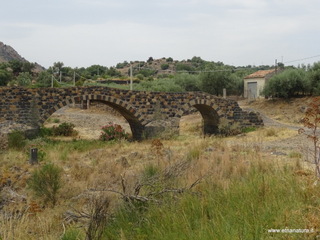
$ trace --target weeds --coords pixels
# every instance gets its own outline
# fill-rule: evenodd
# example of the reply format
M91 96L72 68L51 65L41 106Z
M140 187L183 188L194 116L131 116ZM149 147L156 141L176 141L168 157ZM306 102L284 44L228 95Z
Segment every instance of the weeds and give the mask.
M312 206L317 206L317 201L314 197L316 193L305 189L307 182L292 174L293 168L277 169L270 164L262 164L257 163L252 166L239 180L238 175L229 175L227 188L223 182L207 183L202 186L199 194L184 194L179 196L179 201L174 201L167 196L165 205L150 204L146 211L133 213L122 209L117 215L114 222L107 228L106 236L112 239L120 238L120 233L114 229L121 229L122 238L139 239L243 239L265 239L271 236L267 229L290 228L311 228L307 221L311 220L305 213ZM314 239L312 234L298 235L305 239ZM316 220L312 220L315 224L319 221L319 216ZM273 236L278 239L285 236Z
M57 128L55 125L52 129L52 132L53 136L73 136L77 135L77 133L74 129L75 125L71 123L64 122L64 123L59 124Z
M62 170L58 167L52 164L46 164L39 169L34 171L31 176L28 182L28 187L32 190L35 195L36 196L43 199L45 204L46 203L51 203L54 207L57 201L57 194L62 185L61 176Z
M12 149L19 150L21 150L25 147L26 143L26 139L24 133L20 131L16 130L8 134L8 147Z

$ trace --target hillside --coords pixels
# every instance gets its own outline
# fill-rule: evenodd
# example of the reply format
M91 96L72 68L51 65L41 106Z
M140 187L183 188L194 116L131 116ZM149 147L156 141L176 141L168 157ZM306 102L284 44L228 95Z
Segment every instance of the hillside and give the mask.
M28 61L27 60L20 56L17 51L10 46L8 45L6 45L2 42L0 42L0 63L2 62L6 62L14 60L18 60L24 62Z
M15 49L8 45L7 45L0 41L0 63L7 62L14 60L17 60L23 62L29 62L19 54ZM44 67L43 67L37 63L35 63L36 68L35 66L36 71L43 71L44 69Z

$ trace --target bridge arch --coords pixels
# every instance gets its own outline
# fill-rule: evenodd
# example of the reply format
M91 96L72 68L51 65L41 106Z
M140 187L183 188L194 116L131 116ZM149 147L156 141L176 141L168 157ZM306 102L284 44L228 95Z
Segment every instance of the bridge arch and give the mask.
M128 122L130 126L132 134L133 139L138 140L142 139L143 130L146 123L142 117L131 104L117 98L111 96L99 95L92 95L88 94L90 95L85 95L73 97L68 97L53 106L49 109L41 116L40 123L42 124L55 112L65 106L74 104L81 103L81 101L91 100L98 101L107 105L111 107L121 114Z
M199 111L202 117L203 121L203 134L209 134L207 135L217 134L218 132L218 128L220 121L221 118L224 117L224 113L220 108L215 102L214 100L210 100L202 99L200 100L192 100L184 105L178 115L181 116L185 115L186 112L190 112L190 109L195 108Z

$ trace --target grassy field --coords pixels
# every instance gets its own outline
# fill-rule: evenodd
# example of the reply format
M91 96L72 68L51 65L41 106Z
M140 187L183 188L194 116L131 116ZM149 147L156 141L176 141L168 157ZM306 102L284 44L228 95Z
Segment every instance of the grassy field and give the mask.
M320 186L313 172L305 167L302 154L293 148L291 154L281 156L266 154L262 146L264 142L290 138L294 135L293 131L265 128L239 136L226 138L216 137L203 138L195 132L199 127L185 122L183 135L167 140L151 140L140 142L132 142L124 140L113 142L103 142L96 140L58 140L43 138L28 140L25 146L18 150L11 149L0 153L0 240L15 239L130 239L316 239L320 225ZM30 188L30 179L49 162L61 170L61 185L56 194L56 204L45 200L46 193L37 195ZM32 165L28 163L30 147L37 147L39 151L39 165ZM287 233L291 230L311 231L308 233ZM282 233L270 232L271 229L284 229Z

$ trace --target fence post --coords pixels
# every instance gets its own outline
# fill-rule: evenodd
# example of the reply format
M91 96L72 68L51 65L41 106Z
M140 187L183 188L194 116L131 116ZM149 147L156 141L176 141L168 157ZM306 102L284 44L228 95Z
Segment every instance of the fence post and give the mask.
M37 164L38 162L38 149L36 148L31 148L30 151L30 156L29 163L33 165L33 164Z

